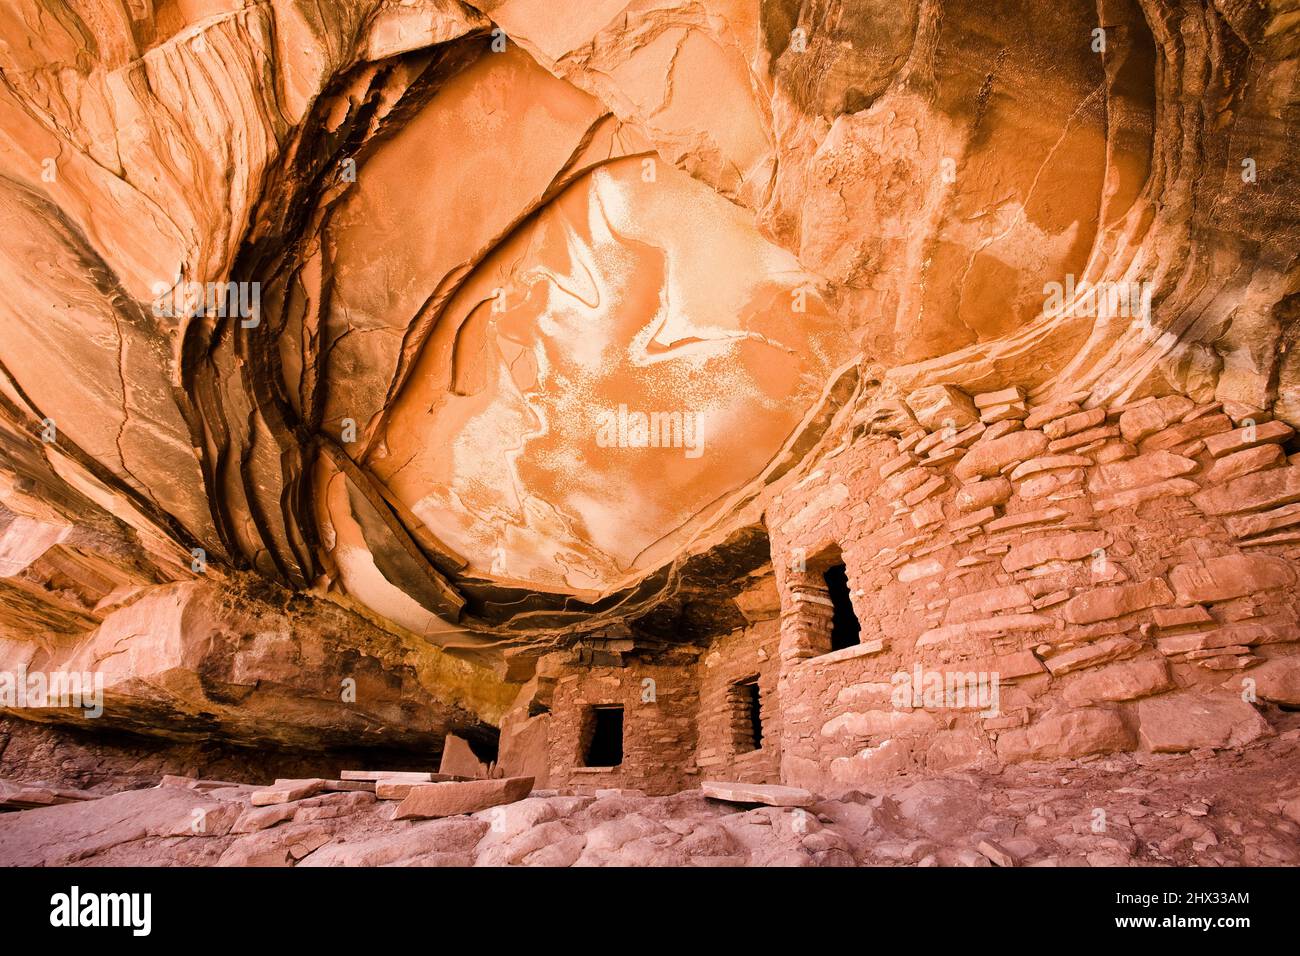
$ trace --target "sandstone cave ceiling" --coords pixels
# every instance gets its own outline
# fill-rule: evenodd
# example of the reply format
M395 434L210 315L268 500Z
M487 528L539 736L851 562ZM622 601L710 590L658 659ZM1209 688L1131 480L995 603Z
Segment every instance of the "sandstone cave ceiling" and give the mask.
M1300 420L1292 340L1296 299L1295 12L1282 2L759 2L549 4L522 0L380 2L23 0L0 11L1 182L0 426L6 510L74 520L137 574L158 584L202 574L247 575L342 602L447 647L538 639L568 627L625 621L645 635L678 640L734 625L735 597L769 560L763 494L822 441L836 415L872 431L897 427L907 391L941 381L975 391L1026 382L1043 398L1089 389L1099 402L1170 392L1273 408L1280 419ZM600 416L620 407L699 414L705 453L637 456L597 440ZM1044 285L1065 280L1152 283L1152 322L1044 311ZM156 314L159 292L226 282L258 284L260 315Z

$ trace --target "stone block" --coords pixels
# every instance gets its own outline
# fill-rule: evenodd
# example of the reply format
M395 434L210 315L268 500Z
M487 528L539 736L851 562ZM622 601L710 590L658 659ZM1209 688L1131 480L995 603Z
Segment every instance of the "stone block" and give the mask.
M933 385L917 389L908 395L906 401L917 421L921 426L932 432L949 427L963 429L979 421L979 412L969 396L958 388L950 385Z
M1192 690L1141 700L1138 705L1139 736L1144 747L1154 752L1184 752L1207 748L1240 747L1272 731L1271 727L1251 704L1245 702L1239 696L1206 694Z
M817 798L810 792L801 788L767 784L753 784L732 782L706 781L701 783L701 790L706 798L737 803L760 804L782 807L807 807L816 802Z
M394 813L393 819L430 819L471 813L524 799L531 793L534 780L531 776L510 778L422 784L413 785Z
M1231 554L1207 559L1201 565L1181 564L1172 569L1170 576L1178 604L1185 605L1224 601L1277 588L1290 587L1296 582L1296 573L1289 562L1281 558L1264 555Z
M1067 602L1062 610L1065 621L1076 624L1086 624L1113 619L1148 608L1172 602L1174 595L1162 579L1156 578L1146 581L1096 589L1079 595Z

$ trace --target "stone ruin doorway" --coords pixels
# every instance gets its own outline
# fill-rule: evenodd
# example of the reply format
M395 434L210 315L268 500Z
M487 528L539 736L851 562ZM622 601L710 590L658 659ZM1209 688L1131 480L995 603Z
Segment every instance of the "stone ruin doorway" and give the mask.
M861 626L852 605L846 565L842 561L829 566L822 576L826 584L833 611L830 638L830 650L834 651L856 646L861 643Z
M586 767L618 767L623 761L624 707L616 704L591 705L585 717L581 742L582 765Z
M758 674L735 682L729 688L729 698L734 748L736 754L748 753L761 749L763 745L763 732L760 687Z

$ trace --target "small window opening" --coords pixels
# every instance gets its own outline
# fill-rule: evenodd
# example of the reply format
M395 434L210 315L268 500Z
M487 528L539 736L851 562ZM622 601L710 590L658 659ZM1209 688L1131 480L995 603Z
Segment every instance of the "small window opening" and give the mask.
M763 742L763 732L761 714L761 700L758 677L755 676L735 683L731 686L732 724L736 753L746 753L761 749Z
M834 651L859 645L861 628L853 609L845 564L838 564L829 568L823 575L833 607L833 616L831 638L831 650Z
M589 725L584 756L584 765L590 767L613 767L621 764L623 756L623 727L624 709L622 705L598 705L591 708L588 720Z

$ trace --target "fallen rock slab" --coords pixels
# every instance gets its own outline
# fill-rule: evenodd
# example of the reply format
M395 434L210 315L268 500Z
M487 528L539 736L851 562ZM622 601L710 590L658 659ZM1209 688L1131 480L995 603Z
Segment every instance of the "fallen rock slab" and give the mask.
M418 783L438 782L440 775L431 772L419 771L381 771L345 770L340 773L340 779L344 781L373 782L384 781Z
M292 819L298 809L290 804L276 804L263 807L254 807L245 811L235 822L230 832L236 834L246 834L269 828Z
M252 806L268 806L291 802L315 795L323 790L325 781L318 778L306 779L278 779L272 787L254 792L251 796Z
M1071 758L1132 749L1133 735L1117 711L1100 707L1087 707L1063 713L1044 716L1028 727L1006 731L998 737L996 744L998 756L1008 762L1030 759L1050 759Z
M388 866L409 864L418 861L421 866L438 865L469 866L474 860L473 849L490 830L490 822L468 817L418 824L393 832L381 832L342 842L327 844L306 857L299 865L309 867L368 866Z
M1271 726L1251 705L1238 697L1187 692L1142 700L1138 706L1139 734L1142 744L1149 750L1159 753L1185 752L1206 748L1240 747L1271 732Z
M228 789L255 789L257 785L228 781L200 779L184 776L167 774L162 777L159 786L199 790Z
M54 805L58 802L53 792L46 788L25 786L0 779L0 810L22 810Z
M708 781L701 783L701 789L705 797L717 800L741 803L753 803L784 807L806 807L816 802L816 797L808 791L800 788L777 785L736 783Z
M524 799L532 791L534 777L516 777L500 779L434 783L414 786L396 809L393 819L431 819L471 813Z

